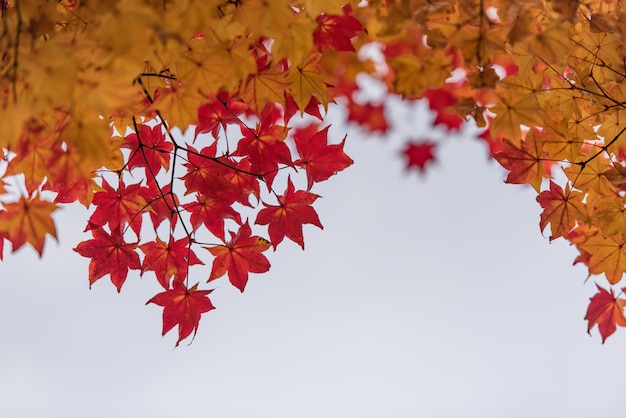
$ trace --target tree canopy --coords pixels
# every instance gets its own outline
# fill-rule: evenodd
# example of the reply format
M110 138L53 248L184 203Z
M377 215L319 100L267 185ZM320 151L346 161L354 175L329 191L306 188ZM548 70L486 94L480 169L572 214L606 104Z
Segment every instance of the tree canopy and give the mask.
M626 45L626 14L622 1L392 0L181 0L0 0L2 23L0 74L0 144L5 155L0 167L0 256L6 242L14 252L27 243L42 255L47 236L56 237L53 213L59 205L77 202L94 209L86 222L91 238L77 244L74 251L89 259L89 284L108 276L119 292L131 270L155 277L164 290L147 301L163 307L163 335L178 326L178 343L196 333L202 314L214 309L209 297L212 281L224 276L243 292L251 273L265 273L271 268L265 253L289 239L304 249L304 225L324 228L314 207L316 186L353 163L343 149L347 137L325 121L328 106L345 106L349 120L372 132L383 133L389 128L386 102L362 100L362 76L384 85L388 95L407 101L426 100L436 116L434 123L454 131L469 123L477 126L492 155L508 172L507 182L534 187L541 208L540 229L574 244L580 253L575 262L587 264L590 275L604 275L609 287L599 285L586 313L589 331L597 324L603 341L620 326L625 326L623 289L616 295L626 268ZM436 155L437 142L408 140L404 153L408 167L423 172ZM191 273L190 266L210 264L209 274Z

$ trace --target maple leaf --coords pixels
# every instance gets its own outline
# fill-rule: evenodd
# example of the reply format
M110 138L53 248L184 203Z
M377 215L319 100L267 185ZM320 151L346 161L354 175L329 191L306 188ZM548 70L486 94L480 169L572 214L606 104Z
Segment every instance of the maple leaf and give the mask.
M0 212L0 236L6 237L13 245L12 251L14 252L20 248L26 243L30 243L41 256L43 251L46 233L56 238L56 229L51 215L57 208L56 204L40 199L38 194L31 199L22 196L17 202L7 203L2 203L4 210Z
M408 143L402 153L407 158L407 168L416 167L422 174L425 170L426 165L435 160L434 159L433 150L437 147L435 143L428 141L424 141L420 142L416 142Z
M156 230L163 221L168 220L172 229L175 228L178 217L178 214L175 208L178 206L179 202L178 197L171 190L171 184L168 184L160 188L156 182L152 181L147 183L147 187L142 187L140 192L145 201L148 206L150 217L155 230Z
M262 273L268 271L270 267L270 263L265 256L260 254L271 246L270 242L258 236L252 236L250 227L247 222L241 226L236 234L230 232L231 236L231 240L222 245L206 248L215 258L213 262L211 273L208 282L221 277L227 272L230 282L242 292L243 292L247 283L249 273Z
M294 140L300 158L293 163L305 169L307 176L308 184L307 189L311 189L313 183L324 181L338 172L343 170L353 164L353 161L343 150L345 142L347 136L345 136L340 144L329 145L327 138L329 126L319 130L318 124L312 124L304 128L297 129L294 134Z
M578 221L588 221L588 217L586 208L583 202L584 195L580 192L572 191L567 184L565 191L558 185L550 180L550 190L543 191L537 197L537 201L544 210L540 216L540 229L543 231L550 222L552 234L549 239L551 241L561 236L566 237Z
M195 337L199 323L202 314L215 309L208 296L213 290L197 290L197 284L187 289L182 281L175 280L173 284L173 288L160 293L151 298L146 304L153 303L164 308L162 317L163 321L162 335L164 335L178 325L178 338L176 346L183 340L193 333Z
M239 116L243 114L248 108L246 104L240 101L228 97L225 92L220 92L212 103L202 105L198 109L198 124L195 129L195 139L200 134L210 132L213 137L217 138L220 127L225 130L228 124L236 124L240 123Z
M322 54L314 52L303 58L299 64L290 67L288 76L289 90L302 113L309 103L311 97L316 97L322 104L326 108L329 102L327 87L324 81L324 71L319 62Z
M579 246L583 250L589 253L591 257L588 264L590 274L599 274L604 273L611 285L615 284L619 282L626 271L626 240L619 234L606 238L604 238L601 234L597 234L587 239L587 241Z
M204 264L191 249L189 239L185 238L175 241L171 235L168 244L156 237L155 241L142 244L138 247L145 255L141 269L141 274L147 271L154 272L159 282L165 289L169 288L170 278L174 277L174 281L182 281L187 277L188 267L192 265Z
M367 103L363 105L352 101L348 105L348 120L355 122L369 130L371 132L379 132L384 133L388 131L389 125L385 116L385 108L384 104L377 104Z
M249 156L252 172L262 174L266 181L268 188L271 188L272 183L277 174L279 164L284 164L288 166L293 166L290 150L284 141L287 134L288 129L282 126L274 124L272 120L272 108L268 106L264 109L261 120L254 129L242 126L241 131L244 137L239 142L233 156Z
M449 108L459 102L459 99L452 94L449 89L441 88L432 88L424 92L424 97L428 99L430 109L435 112L436 116L434 121L434 125L445 125L450 130L458 130L464 121L464 119L457 113Z
M605 196L597 203L597 207L595 211L592 215L592 219L597 226L601 229L603 236L608 237L619 233L623 236L626 236L626 209L623 198L618 196Z
M588 190L593 191L599 194L608 196L617 194L616 188L611 184L607 178L610 168L610 160L602 155L599 155L583 165L574 164L562 170L578 189L583 190ZM617 173L619 178L625 178L622 174ZM589 160L589 156L585 156L585 160Z
M338 51L355 51L354 47L351 40L355 37L364 32L364 28L359 20L352 16L344 15L320 14L316 20L318 26L313 34L313 39L316 46L322 51L329 48L332 48Z
M592 297L584 319L588 321L588 333L597 323L602 339L602 344L611 335L616 331L617 325L622 326L626 326L626 317L624 317L624 308L626 305L626 299L618 299L615 297L612 288L609 293L603 288L596 284L598 292ZM623 287L622 292L626 291Z
M89 280L90 286L105 275L109 273L111 281L116 287L119 293L127 277L129 269L137 270L141 269L141 265L139 257L135 250L137 247L137 243L126 243L119 227L115 229L109 234L103 228L96 226L91 226L92 239L79 243L73 250L84 257L91 258L89 265Z
M497 135L502 132L512 141L517 145L521 137L521 125L532 126L541 126L543 122L542 118L544 113L534 94L516 94L512 91L507 91L497 104L489 110L496 114L491 124L492 134Z
M132 230L138 235L140 231L142 222L141 212L147 207L147 203L141 193L141 188L140 184L133 184L126 186L122 179L120 178L117 190L110 186L104 178L102 181L103 192L99 192L94 195L92 203L97 207L89 220L92 223L99 226L109 225L109 228L113 231L126 224L129 223Z
M184 165L187 169L187 173L181 177L185 184L186 194L197 192L205 195L219 197L219 199L230 204L238 199L243 191L235 186L229 179L233 170L231 167L237 167L236 163L232 161L227 157L216 157L217 143L215 142L209 146L204 148L199 152L190 146L187 149L187 161Z
M197 108L205 102L205 98L197 91L189 88L181 82L175 81L169 85L155 89L154 98L152 105L152 110L158 110L168 115L168 126L173 126L184 127L196 122L197 114Z
M150 127L144 124L137 125L137 132L131 133L124 138L126 142L121 146L131 150L131 155L128 161L128 168L132 169L136 167L146 167L148 170L148 180L152 180L162 168L169 170L170 154L174 148L173 143L167 139L163 131L163 126L160 124Z
M59 145L54 143L52 137L45 132L44 128L38 126L29 128L27 136L21 138L16 147L12 151L16 153L15 157L10 160L6 170L5 175L9 176L22 173L24 176L24 183L29 194L35 192L50 173L50 166L53 161Z
M42 189L57 192L54 203L70 203L78 201L86 207L91 203L95 191L99 191L100 187L94 182L93 178L92 168L84 165L80 159L80 154L76 152L74 144L65 144L66 150L56 148L54 157L50 163L49 167L50 177L47 182L43 185Z
M285 236L298 244L304 249L304 242L302 228L304 224L312 224L323 230L323 227L314 208L311 206L319 196L303 190L295 191L294 186L288 176L287 188L283 196L277 196L279 206L269 205L264 203L265 208L259 211L255 224L269 225L268 230L271 242L275 250L278 245L282 241Z
M252 111L260 115L262 111L268 103L275 103L284 104L285 92L289 85L287 78L287 73L284 69L269 67L259 70L257 74L249 76L242 88L240 94L242 98Z
M293 116L299 111L298 106L290 92L285 91L285 103L283 119L286 126ZM319 108L321 103L319 101L315 96L312 96L308 104L304 110L304 113L308 114L315 117L320 120L323 120L323 118Z
M542 162L544 158L540 133L535 130L531 130L527 135L525 140L521 142L521 147L519 148L510 141L504 140L504 150L493 156L509 173L505 182L515 184L530 184L538 193L543 179L550 176L545 170Z
M240 225L242 224L240 214L235 211L229 203L222 200L213 198L209 196L198 194L196 197L197 201L181 205L186 211L190 212L190 221L194 231L198 229L203 223L211 233L223 241L224 239L224 223L225 219L231 219Z

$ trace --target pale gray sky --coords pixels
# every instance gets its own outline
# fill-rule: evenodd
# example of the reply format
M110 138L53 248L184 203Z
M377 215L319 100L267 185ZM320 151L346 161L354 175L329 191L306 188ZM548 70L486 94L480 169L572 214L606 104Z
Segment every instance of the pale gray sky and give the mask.
M604 285L604 278L594 277L585 286L586 269L571 266L576 251L562 242L549 243L538 231L540 209L531 188L503 184L505 173L496 163L487 160L485 147L474 139L444 137L437 158L426 177L405 174L397 152L402 146L401 138L363 139L353 131L345 147L356 165L312 191L324 196L315 204L325 230L305 226L306 252L289 241L269 256L273 269L267 274L252 276L244 295L220 280L213 300L218 309L203 316L195 342L174 349L175 332L161 338L161 308L143 303L160 290L155 281L132 273L119 296L106 277L88 290L87 260L70 250L81 239L86 213L79 205L61 210L58 217L60 245L51 242L42 261L29 249L7 256L0 266L0 333L0 417L74 417L219 417L289 418L326 417L464 417L586 417L614 413L622 408L625 332L618 332L603 345L596 330L588 337L583 317L596 280ZM420 137L428 122L412 116L413 122L402 129ZM209 266L192 269L192 281L201 281L211 273ZM331 131L339 141L340 129Z

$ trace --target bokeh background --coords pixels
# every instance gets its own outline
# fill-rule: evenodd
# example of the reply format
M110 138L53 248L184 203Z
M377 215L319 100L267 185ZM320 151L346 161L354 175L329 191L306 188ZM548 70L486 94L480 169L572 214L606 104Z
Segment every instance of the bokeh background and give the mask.
M59 243L50 241L42 260L29 248L6 256L0 267L0 417L140 417L253 417L257 418L356 417L586 417L618 414L623 407L626 332L618 332L603 345L595 328L589 337L583 319L589 298L595 293L594 281L605 284L603 276L586 280L586 268L572 265L577 251L559 240L552 243L538 231L540 208L530 187L503 184L506 172L487 156L486 146L466 134L451 134L429 128L432 118L416 107L393 110L395 131L372 137L357 129L350 130L345 151L356 161L352 167L312 190L324 197L315 203L325 230L305 225L306 252L288 240L269 256L273 268L266 274L252 276L244 295L220 278L213 299L217 309L203 316L195 341L175 348L176 332L161 338L161 308L143 303L160 290L154 279L131 274L120 295L105 277L88 290L87 261L71 249L88 235L81 233L88 213L78 205L57 211ZM400 152L406 138L438 140L437 160L424 175L405 171ZM210 272L210 266L192 268L191 280L203 282ZM343 130L336 121L330 132L339 143Z

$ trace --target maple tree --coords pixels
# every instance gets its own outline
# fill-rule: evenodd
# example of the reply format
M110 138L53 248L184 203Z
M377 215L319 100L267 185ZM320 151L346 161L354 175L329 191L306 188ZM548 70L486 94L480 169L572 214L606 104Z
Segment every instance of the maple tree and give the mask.
M483 129L476 137L485 142L493 158L509 172L506 182L531 185L543 210L539 223L541 231L550 226L550 240L561 238L573 243L580 253L575 262L587 264L590 275L604 275L610 286L619 285L626 270L626 16L623 1L532 0L524 2L505 0L428 1L424 0L181 0L0 0L2 23L0 43L0 143L5 157L0 166L0 258L6 241L14 252L28 242L41 256L47 235L57 237L52 214L59 205L78 202L93 209L85 229L92 237L76 245L75 252L89 259L89 284L108 276L119 292L132 269L155 277L164 290L147 302L163 307L163 335L178 326L178 343L196 333L202 314L212 310L210 282L223 276L243 292L251 273L265 273L271 266L264 252L290 240L304 249L304 225L323 227L314 207L316 185L353 164L343 149L347 137L324 122L329 106L345 106L348 120L375 134L389 130L388 101L362 101L360 77L367 76L386 87L388 97L427 101L436 125L455 132L468 123ZM587 310L588 331L597 324L603 341L625 322L623 311L626 301L600 285ZM422 172L436 159L437 141L409 137L403 153L409 167ZM209 274L189 270L193 266L212 265Z

